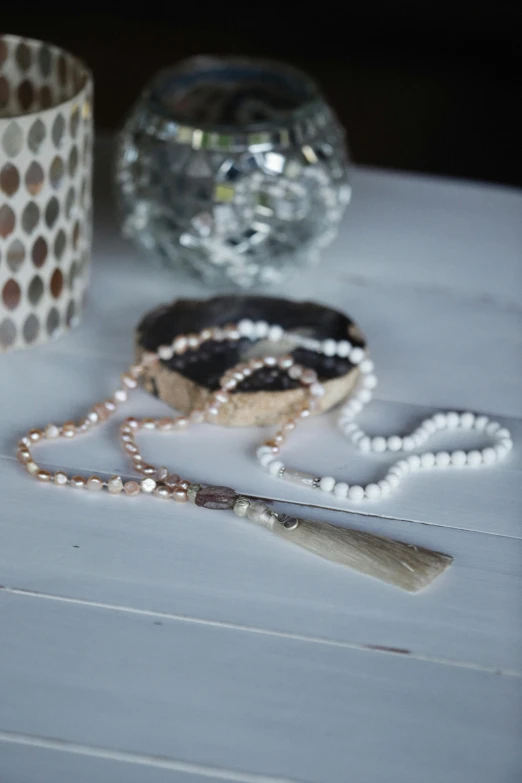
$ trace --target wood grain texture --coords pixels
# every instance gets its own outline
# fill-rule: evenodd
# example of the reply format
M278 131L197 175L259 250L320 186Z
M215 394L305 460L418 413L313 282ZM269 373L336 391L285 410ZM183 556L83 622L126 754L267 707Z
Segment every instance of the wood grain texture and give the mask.
M122 612L147 612L177 616L179 622L240 626L244 634L271 633L304 636L316 643L339 643L366 649L404 649L412 657L425 657L522 675L522 627L512 619L522 613L522 540L317 509L312 510L315 519L385 536L454 555L454 565L429 590L414 596L323 560L297 546L288 546L266 531L230 513L206 511L191 504L172 504L144 497L129 501L103 494L80 494L30 482L14 460L0 470L3 510L10 529L0 548L0 584L34 592L45 602L54 596L121 607ZM283 510L302 516L304 507L288 505Z
M383 780L422 783L511 783L521 777L522 651L522 457L521 306L521 194L505 189L355 169L354 198L339 237L316 270L288 283L293 297L313 298L352 313L365 332L380 377L379 398L365 411L362 426L375 433L407 429L441 405L497 415L513 432L516 450L504 464L487 470L412 476L392 499L339 511L332 496L302 492L259 471L250 454L263 432L202 427L176 439L157 436L143 441L143 451L212 484L232 484L243 492L331 508L284 507L290 513L390 537L455 556L453 567L429 589L415 597L290 546L232 515L141 498L129 503L108 496L78 495L30 481L11 457L17 436L29 426L79 415L93 400L105 398L133 353L133 329L146 310L174 296L202 296L200 287L161 270L152 272L145 257L118 237L113 213L105 207L110 169L104 144L97 168L93 281L85 321L65 339L27 353L2 357L0 392L0 594L0 732L16 734L17 744L0 738L0 771L9 783L46 783L58 780L125 783L202 782L218 769L222 779L243 783L261 776L312 783L376 783ZM366 482L386 469L389 457L358 455L338 434L330 417L309 424L288 449L288 463ZM71 468L125 472L128 466L114 443L115 424L94 437L37 451L38 458ZM141 392L132 408L141 416L167 410L156 400ZM117 760L120 751L141 760ZM433 448L454 447L443 438Z
M321 646L306 646L297 640L245 635L213 628L177 624L79 606L45 605L29 597L13 596L2 602L3 641L0 650L0 727L35 736L60 737L67 741L165 757L234 771L316 783L345 783L350 777L363 783L383 780L383 769L392 769L394 777L406 783L426 783L516 780L521 772L519 738L522 727L520 709L522 682L482 672L445 667L408 658Z

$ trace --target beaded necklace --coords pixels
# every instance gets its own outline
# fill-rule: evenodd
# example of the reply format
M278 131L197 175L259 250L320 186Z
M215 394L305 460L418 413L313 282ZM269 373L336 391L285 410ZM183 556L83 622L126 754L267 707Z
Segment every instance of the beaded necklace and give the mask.
M482 415L477 416L470 412L439 412L426 419L409 436L368 436L353 420L372 398L377 382L373 363L364 350L345 340L315 340L285 331L278 325L244 319L237 324L204 329L197 334L178 336L168 345L160 345L155 352L147 352L121 376L121 384L107 400L95 404L79 422L68 421L61 425L49 424L43 429L31 429L18 443L17 457L28 472L42 482L53 482L56 486L134 496L144 493L161 499L182 502L190 501L201 507L212 509L231 509L236 514L271 529L295 530L303 520L273 511L266 503L239 494L230 487L207 486L189 481L161 466L156 466L146 462L136 442L136 434L147 431L171 432L185 429L192 423L212 422L244 379L264 368L277 368L298 382L306 390L306 401L297 413L281 422L274 435L257 448L256 455L262 467L273 477L352 501L374 501L392 493L408 473L419 470L459 468L474 468L503 460L513 446L510 432L500 424ZM389 468L384 478L363 487L329 476L320 476L287 467L279 458L283 444L300 423L315 412L325 391L314 370L296 363L291 355L267 355L237 364L223 374L217 391L211 395L205 407L174 417L150 418L127 417L121 424L119 432L121 444L138 476L130 481L116 475L106 480L98 476L67 475L62 469L53 473L39 466L33 459L32 447L43 440L70 439L90 431L107 420L137 387L147 368L158 361L169 361L174 355L196 350L206 341L236 341L244 338L274 342L290 340L297 346L332 356L347 358L359 371L356 386L341 408L338 426L360 452L410 452L421 447L436 432L446 430L476 430L490 437L494 444L481 450L428 451L403 457Z

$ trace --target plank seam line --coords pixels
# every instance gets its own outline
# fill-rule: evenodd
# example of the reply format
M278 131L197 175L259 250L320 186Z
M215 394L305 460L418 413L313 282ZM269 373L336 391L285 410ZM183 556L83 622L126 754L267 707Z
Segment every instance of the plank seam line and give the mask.
M316 509L349 516L359 516L379 520L422 525L445 530L453 530L467 533L497 537L518 541L522 540L522 536L500 533L493 531L475 529L450 525L445 525L435 522L418 519L405 518L397 516L368 512L361 509L356 510L348 509L343 509L311 502L306 502L298 500L286 500L277 496L269 496L256 493L256 497L263 500L310 509ZM133 480L137 477L125 476L117 471L102 471L92 468L65 467L61 464L46 462L40 462L41 467L50 470L65 470L71 472L90 472L111 475L115 472L125 480ZM16 456L0 454L0 459L9 460L17 464ZM248 496L252 496L252 492L243 492Z
M397 655L428 663L478 671L489 674L518 678L522 678L522 671L487 666L474 662L421 654L404 649L369 643L341 641L329 638L263 628L225 621L213 620L149 609L142 609L118 604L114 604L47 593L24 588L0 585L0 593L53 601L63 603L139 616L155 618L190 624L284 639L306 643L387 655Z
M216 780L223 780L232 783L301 783L300 780L238 771L202 764L187 762L167 757L125 751L115 750L65 740L32 735L16 732L0 730L0 742L46 749L102 759L144 766L196 775Z

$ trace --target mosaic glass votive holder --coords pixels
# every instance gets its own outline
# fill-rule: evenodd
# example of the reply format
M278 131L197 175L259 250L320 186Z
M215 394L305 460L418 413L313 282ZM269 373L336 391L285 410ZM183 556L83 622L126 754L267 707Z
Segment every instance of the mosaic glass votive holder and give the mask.
M319 251L332 240L350 195L344 131L315 83L303 72L279 63L244 59L196 57L159 73L146 88L121 131L117 156L116 178L123 232L174 270L189 269L217 288L231 283L243 288L279 283L291 271L319 257Z
M84 64L69 53L47 43L8 35L0 37L0 351L42 343L57 337L79 320L88 283L91 239L91 184L93 131L92 124L92 78Z

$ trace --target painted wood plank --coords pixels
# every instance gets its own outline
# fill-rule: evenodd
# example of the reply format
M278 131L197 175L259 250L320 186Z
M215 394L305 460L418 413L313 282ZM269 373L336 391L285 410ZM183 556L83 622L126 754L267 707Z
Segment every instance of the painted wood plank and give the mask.
M56 740L9 733L0 731L0 779L6 783L70 783L158 783L212 783L217 780L226 783L275 783L273 779L255 775L237 775L208 767L200 774L201 765L160 757L118 752Z
M406 479L397 493L379 501L360 503L339 500L330 494L299 488L273 478L260 468L254 456L255 449L271 430L253 429L225 429L203 424L186 432L142 436L143 453L190 479L233 486L247 493L379 515L518 537L522 535L522 497L520 491L522 456L516 445L522 441L522 421L501 418L512 431L516 447L506 461L497 466L474 470L467 469L413 474ZM32 426L79 417L95 400L104 399L116 385L125 366L108 359L80 356L64 358L62 354L37 352L29 363L22 353L5 356L6 372L0 390L0 406L10 412L0 428L0 454L12 457L18 437ZM352 484L382 478L395 456L359 454L337 429L335 412L310 421L295 433L283 455L287 465L345 479ZM79 469L125 472L130 468L117 443L117 425L112 421L94 434L69 442L46 444L34 452L37 457L55 464ZM376 401L371 403L361 417L361 422L372 434L406 432L434 410L421 407ZM121 410L120 419L129 414L158 415L169 410L164 404L140 391ZM455 436L439 435L432 440L434 450L459 447L463 444L488 445L487 439L461 433Z
M4 730L177 759L247 773L251 772L318 783L345 783L349 779L367 783L391 778L409 783L511 781L522 773L520 745L522 682L482 672L458 670L403 658L309 645L295 640L251 636L170 622L158 625L146 617L125 616L109 611L47 604L24 596L2 601L3 638L0 655L3 676L0 686L0 727Z
M516 621L522 610L522 541L501 537L315 509L312 513L300 507L290 507L291 512L384 535L453 555L456 562L433 586L415 596L323 560L299 548L288 545L266 531L228 513L212 513L189 504L181 505L142 497L135 500L73 491L29 482L13 462L2 469L3 524L0 539L0 585L41 595L43 605L54 596L121 607L122 612L166 613L194 622L238 625L247 636L258 632L311 637L318 643L338 643L368 650L373 646L402 651L411 657L428 657L454 663L522 673L522 629Z

